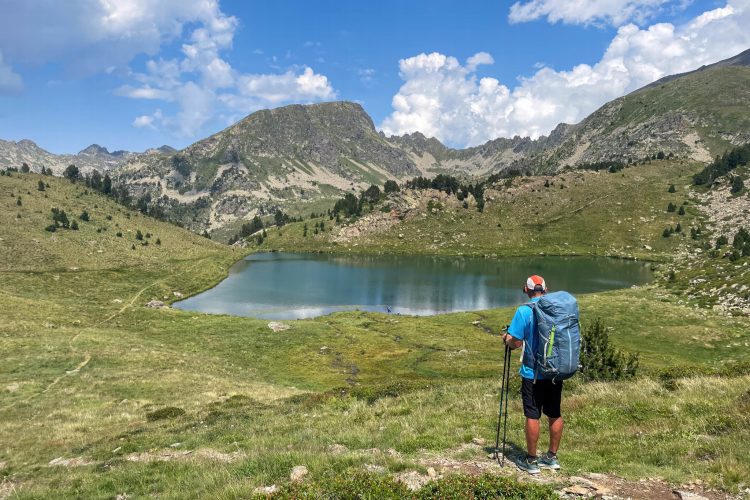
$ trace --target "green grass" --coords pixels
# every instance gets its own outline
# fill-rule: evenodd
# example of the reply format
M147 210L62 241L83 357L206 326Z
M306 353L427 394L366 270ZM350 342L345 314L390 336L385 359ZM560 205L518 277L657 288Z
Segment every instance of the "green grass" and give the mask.
M427 199L423 201L416 214L382 232L362 236L345 243L334 243L331 238L339 231L328 218L322 219L333 230L318 236L303 238L302 224L291 224L278 231L271 231L262 249L371 253L430 254L508 256L548 254L553 255L602 255L653 260L668 260L687 239L682 234L663 239L663 230L680 222L687 233L697 214L689 206L685 216L665 212L669 201L681 206L688 198L685 188L701 166L679 162L663 161L648 165L632 167L617 173L576 171L550 177L519 177L508 187L503 180L485 193L486 207L482 214L473 207L463 209L454 197L451 205L434 213L427 210ZM670 184L676 184L677 193L666 193ZM551 187L544 188L545 179L550 179ZM307 221L310 228L316 221Z
M400 317L352 312L290 323L290 330L273 333L265 321L143 307L150 299L173 300L175 291L188 295L211 286L224 276L228 265L243 254L177 228L134 214L81 186L45 177L51 187L43 193L35 191L39 175L0 177L0 229L1 245L0 388L0 481L14 486L18 498L63 497L110 498L123 493L133 496L247 498L257 485L286 484L292 466L304 464L310 469L310 490L360 487L360 482L337 484L343 476L358 477L366 464L380 465L390 472L423 469L430 456L483 459L488 450L464 447L474 436L493 441L502 351L497 337L473 324L476 320L496 333L514 313L509 308L429 317ZM698 478L733 492L750 476L749 377L741 365L750 362L750 352L731 346L750 342L750 321L696 308L657 285L580 297L584 321L603 316L618 348L641 354L641 377L635 381L587 385L575 379L567 386L563 411L568 421L561 456L566 473L611 472L633 480L657 475L676 485ZM75 215L86 208L93 219L78 231L44 232L53 205ZM665 166L664 177L639 206L666 206L668 181L681 178L677 166ZM515 450L523 445L521 402L511 397L509 439ZM136 228L163 242L132 248ZM71 467L47 465L55 458L81 458L86 465ZM361 479L367 488L389 488L388 480ZM430 487L464 491L472 485L445 483ZM571 243L594 250L596 244L580 237ZM343 444L348 451L331 453L331 444ZM652 172L632 169L625 174L647 176ZM143 461L170 454L170 461ZM518 378L513 376L511 392L517 394ZM663 222L657 218L642 235ZM23 196L21 208L10 194ZM595 222L594 215L584 210L580 214Z

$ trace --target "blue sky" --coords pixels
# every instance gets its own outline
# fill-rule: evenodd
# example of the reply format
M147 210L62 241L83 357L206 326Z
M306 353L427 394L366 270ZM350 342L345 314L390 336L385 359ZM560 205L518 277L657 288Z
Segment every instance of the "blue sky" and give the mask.
M604 103L666 74L689 70L750 48L750 0L541 0L460 2L456 0L352 2L337 1L91 0L30 0L26 2L0 1L0 140L31 139L52 152L75 152L94 142L115 149L140 150L165 144L182 147L219 130L257 109L288 104L344 99L361 102L379 128L392 135L420 130L453 146L475 145L500 136L547 134L559 121L576 122Z

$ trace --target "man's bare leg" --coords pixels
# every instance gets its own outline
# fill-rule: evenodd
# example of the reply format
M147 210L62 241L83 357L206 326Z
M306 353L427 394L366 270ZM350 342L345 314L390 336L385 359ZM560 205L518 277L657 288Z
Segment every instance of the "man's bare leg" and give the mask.
M549 422L550 440L549 451L555 454L557 453L561 439L563 430L563 420L562 416L557 418L550 418ZM537 422L537 439L538 437L538 420ZM527 435L527 444L528 442L528 433Z
M537 444L539 436L540 421L537 419L533 419L527 418L526 421L525 432L527 447L527 452L529 456L537 456ZM558 439L558 445L559 443L559 437Z

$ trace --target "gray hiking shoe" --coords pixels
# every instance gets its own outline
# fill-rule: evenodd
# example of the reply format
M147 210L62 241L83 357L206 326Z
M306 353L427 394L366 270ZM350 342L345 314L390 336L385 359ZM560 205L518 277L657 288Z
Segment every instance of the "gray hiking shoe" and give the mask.
M538 463L538 467L546 469L557 470L561 469L559 462L556 455L549 452L547 452L539 458Z
M539 468L537 458L531 458L527 456L516 458L515 463L519 470L524 471L532 475L538 474L541 472Z

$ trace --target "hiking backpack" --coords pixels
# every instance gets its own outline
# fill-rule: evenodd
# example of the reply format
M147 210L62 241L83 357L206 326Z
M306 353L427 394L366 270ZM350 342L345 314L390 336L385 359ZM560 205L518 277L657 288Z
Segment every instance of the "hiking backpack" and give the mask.
M538 301L533 301L526 304L532 309L536 325L536 345L532 345L532 349L524 349L524 364L534 368L535 379L540 376L545 379L564 380L573 376L579 368L580 342L579 311L577 301L569 292L559 291L543 295Z

